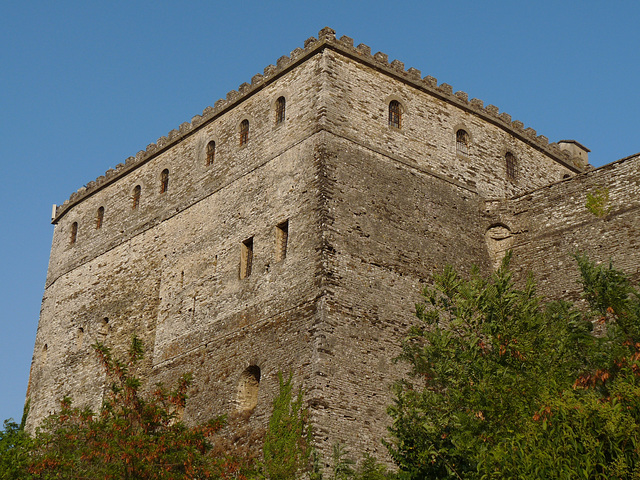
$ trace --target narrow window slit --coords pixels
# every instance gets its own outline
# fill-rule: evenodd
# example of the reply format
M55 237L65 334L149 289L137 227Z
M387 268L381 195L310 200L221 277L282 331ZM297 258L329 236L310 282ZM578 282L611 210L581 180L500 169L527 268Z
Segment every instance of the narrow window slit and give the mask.
M457 153L467 156L469 153L469 142L470 144L469 134L465 130L461 129L456 132L456 147Z
M161 184L160 193L165 193L168 191L169 181L169 171L168 169L164 169L161 174Z
M506 167L506 171L508 179L515 181L517 178L518 169L517 164L517 160L515 156L511 152L507 152L505 156Z
M71 245L75 244L77 240L78 226L78 222L73 222L71 226L70 237L70 243Z
M101 206L98 210L97 212L96 221L96 229L100 229L102 227L104 218L104 213L105 209Z
M100 343L104 343L108 335L109 331L109 317L105 317L101 320L98 332L98 340Z
M276 125L282 124L285 120L286 102L285 98L282 96L276 100Z
M257 405L258 401L259 387L261 375L261 371L259 367L255 365L250 365L241 375L238 386L237 399L237 407L239 411L251 412Z
M241 255L240 278L242 279L246 278L251 275L252 266L253 258L253 237L250 238L242 242L241 251Z
M79 349L82 347L84 338L84 329L83 327L79 327L77 331L77 339L76 337L77 343L77 349Z
M286 258L288 242L289 230L289 220L283 222L276 226L276 262L282 261Z
M137 209L139 205L140 201L141 193L141 187L142 186L138 185L134 187L134 188L132 196L132 209Z
M389 126L396 128L401 128L401 104L396 100L392 100L389 104L389 118L388 120Z
M211 141L207 144L206 157L206 165L209 166L213 165L215 158L215 150L216 146L215 141Z
M249 121L246 119L241 122L240 128L239 139L240 146L244 146L248 143L249 135Z

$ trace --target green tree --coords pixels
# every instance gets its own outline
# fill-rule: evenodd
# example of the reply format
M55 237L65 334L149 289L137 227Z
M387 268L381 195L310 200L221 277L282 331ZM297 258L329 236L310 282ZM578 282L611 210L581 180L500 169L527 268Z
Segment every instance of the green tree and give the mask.
M29 454L31 443L31 439L24 431L24 421L19 425L10 419L4 421L3 428L0 432L0 480L18 480L27 478L28 475L26 470L29 459Z
M585 314L566 302L544 302L536 295L534 283L530 280L520 289L516 288L508 268L509 254L499 270L489 278L483 278L475 270L469 279L464 279L449 267L436 278L435 285L424 289L424 302L416 306L420 324L411 329L398 359L409 366L410 376L396 385L396 400L389 410L393 420L389 450L405 478L602 478L603 472L632 472L638 462L636 422L640 413L637 391L639 307L637 294L623 274L612 268L592 265L585 257L577 257L591 310ZM607 424L607 435L600 435L600 426ZM594 322L598 327L598 335L591 334ZM585 461L599 466L585 469ZM593 452L593 457L585 458L585 451Z
M348 449L342 443L335 443L332 448L331 468L327 475L328 480L391 480L396 478L395 473L388 470L385 465L378 463L377 459L365 452L356 468L356 461L351 457ZM324 476L318 467L311 477L314 480L322 480Z
M112 383L100 413L73 407L69 398L63 399L60 413L47 418L35 437L29 471L37 479L67 478L82 479L170 479L245 478L241 469L242 463L226 455L216 456L208 454L213 447L209 439L224 425L224 417L218 417L201 426L189 427L179 421L178 414L184 407L191 378L187 375L181 378L176 388L170 391L159 385L149 398L144 398L140 392L141 382L132 372L144 353L141 341L134 336L126 361L115 360L108 348L100 344L93 345Z
M523 428L488 456L484 468L487 478L512 478L514 474L531 478L541 476L552 479L573 478L597 478L640 479L640 299L637 291L623 274L611 266L595 265L582 256L577 256L585 297L590 306L589 319L598 326L597 346L586 360L586 369L575 379L572 389L565 389L560 396L548 400L528 421L523 423Z
M292 374L285 380L283 376L279 371L279 393L273 401L273 412L270 418L267 431L265 436L263 450L265 475L272 480L284 480L297 478L299 474L308 468L311 451L311 430L307 423L308 412L303 406L303 394L301 388L294 394L292 382Z

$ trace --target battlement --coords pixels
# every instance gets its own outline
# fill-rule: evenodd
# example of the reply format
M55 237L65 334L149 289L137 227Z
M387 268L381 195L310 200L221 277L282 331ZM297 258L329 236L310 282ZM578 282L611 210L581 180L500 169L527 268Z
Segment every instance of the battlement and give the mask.
M405 70L405 64L397 59L390 62L387 54L380 52L372 54L369 46L361 44L354 47L354 40L346 35L337 39L333 29L326 27L318 32L318 38L312 37L305 40L303 48L296 48L287 56L281 56L274 65L265 66L262 74L258 73L251 78L251 83L244 82L238 88L227 93L225 98L217 100L213 106L206 107L201 114L194 116L190 122L184 122L178 127L126 160L76 191L61 205L55 206L51 223L57 223L73 206L164 152L198 130L230 110L306 60L328 48L356 60L428 94L451 104L463 110L474 114L506 131L511 135L547 155L563 166L578 174L586 168L582 159L573 156L566 150L561 149L556 143L549 143L548 138L530 127L525 128L523 123L504 112L500 113L498 107L491 105L484 106L484 102L476 97L469 100L468 94L462 91L454 92L451 85L444 83L438 85L437 79L429 75L421 78L421 71L412 67Z

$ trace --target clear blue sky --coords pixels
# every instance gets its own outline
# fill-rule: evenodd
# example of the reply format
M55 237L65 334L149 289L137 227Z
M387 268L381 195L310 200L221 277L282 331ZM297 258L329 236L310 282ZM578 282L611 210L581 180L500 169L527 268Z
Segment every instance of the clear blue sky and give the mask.
M640 61L640 1L436 1L407 2L293 1L175 2L157 1L4 1L0 13L0 160L4 182L2 190L0 268L0 419L21 417L53 229L49 222L52 203L62 204L69 194L178 126L292 50L326 25L367 45L442 81L496 106L553 140L576 139L592 150L591 163L597 166L640 151L638 129Z

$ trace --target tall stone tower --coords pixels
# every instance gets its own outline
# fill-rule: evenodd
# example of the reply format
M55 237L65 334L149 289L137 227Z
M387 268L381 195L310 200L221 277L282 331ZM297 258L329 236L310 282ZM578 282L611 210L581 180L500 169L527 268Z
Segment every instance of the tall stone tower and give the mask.
M314 37L209 108L78 191L53 212L54 235L30 378L28 428L33 429L64 395L96 408L101 401L106 379L89 346L99 339L122 353L135 333L148 347L141 373L149 385L161 381L170 386L181 373L193 372L194 384L185 412L185 421L196 422L233 410L247 411L249 424L265 425L277 387L277 372L292 372L297 383L303 386L319 449L325 450L336 441L348 442L354 450L377 452L388 421L385 410L391 399L389 386L401 371L390 360L397 354L421 288L435 270L449 263L464 271L474 263L487 272L507 247L526 246L527 224L515 222L509 198L517 198L521 209L528 191L566 184L587 168L584 156L573 156L509 116L427 76L361 44L324 28Z

